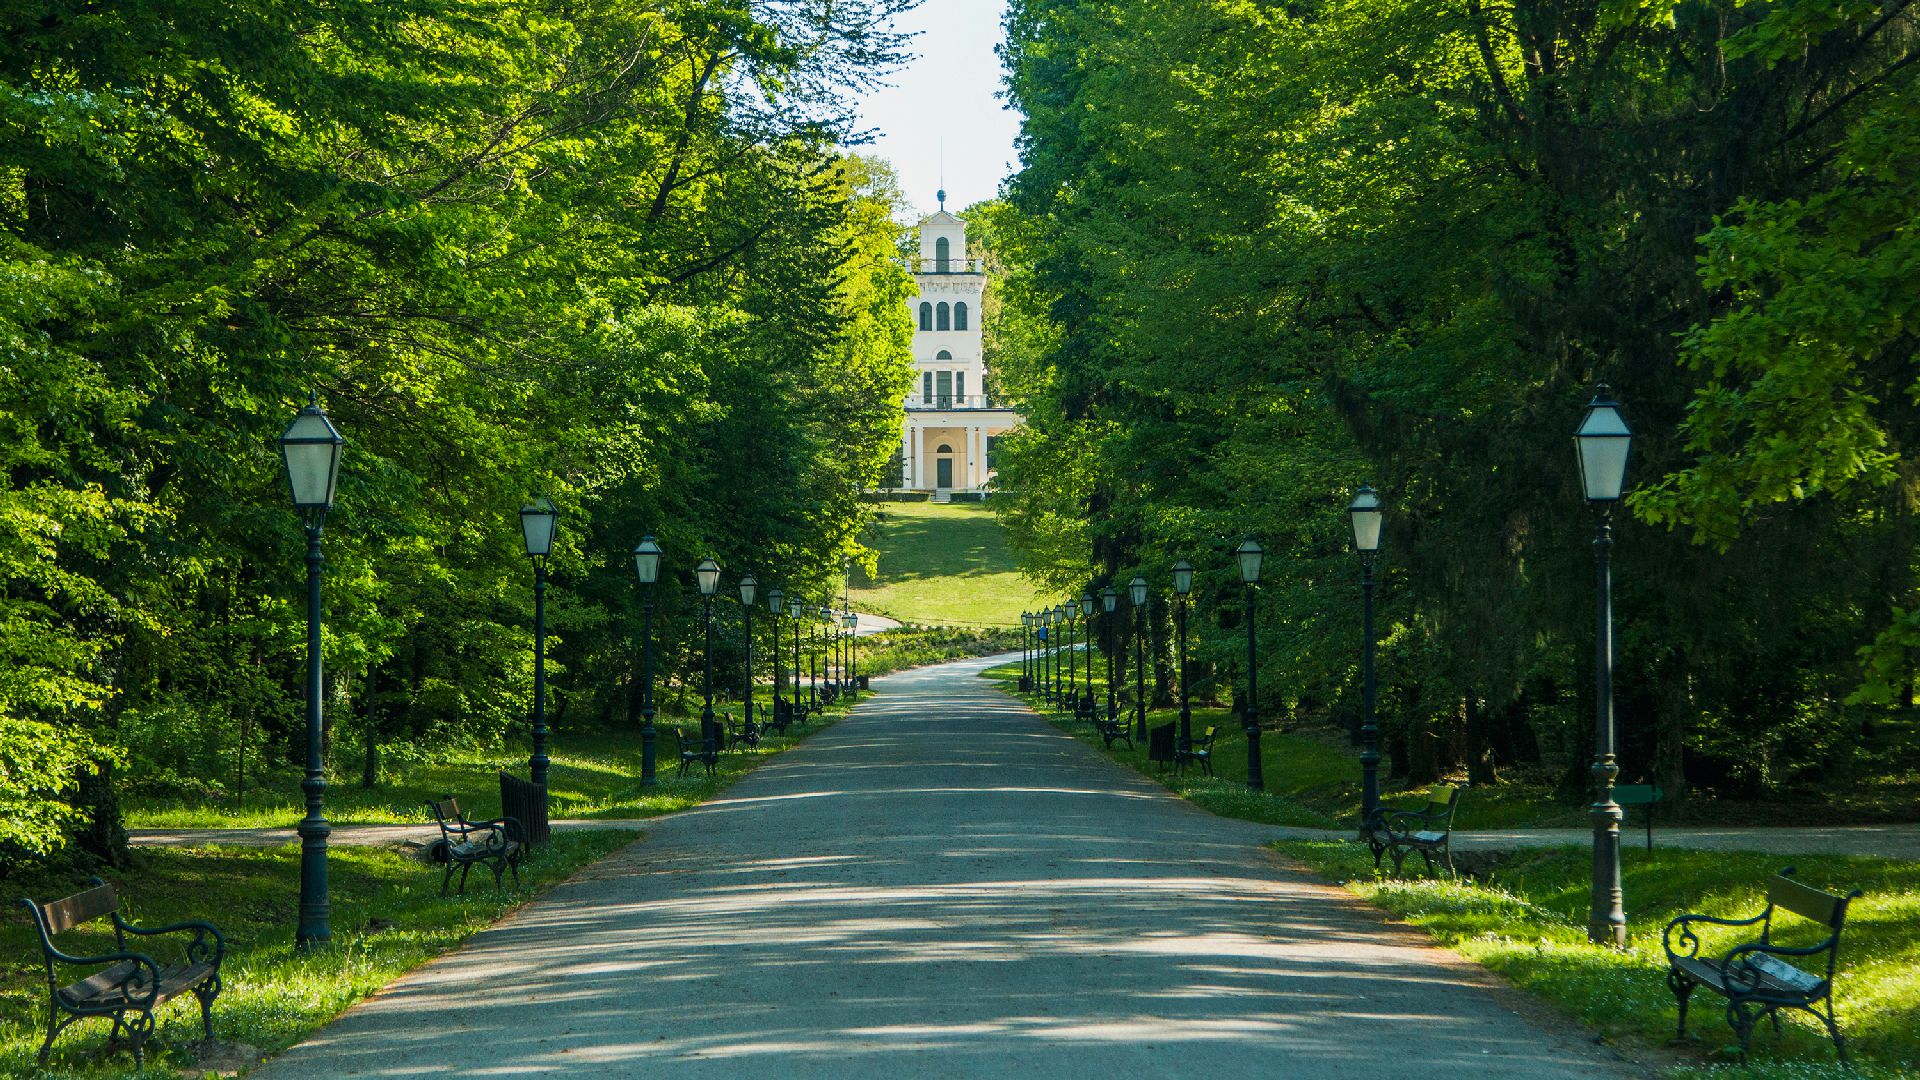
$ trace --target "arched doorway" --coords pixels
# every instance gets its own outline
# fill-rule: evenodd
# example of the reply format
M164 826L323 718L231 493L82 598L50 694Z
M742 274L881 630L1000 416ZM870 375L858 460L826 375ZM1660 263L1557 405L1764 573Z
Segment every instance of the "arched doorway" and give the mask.
M950 444L941 443L936 449L936 488L946 489L954 487L954 452Z

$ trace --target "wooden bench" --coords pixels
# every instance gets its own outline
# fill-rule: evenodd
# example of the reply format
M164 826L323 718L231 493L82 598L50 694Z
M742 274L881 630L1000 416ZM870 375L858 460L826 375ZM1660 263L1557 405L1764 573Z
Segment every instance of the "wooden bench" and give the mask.
M1105 748L1111 750L1114 742L1121 740L1125 741L1129 750L1135 748L1132 740L1130 718L1123 714L1099 716L1096 720L1096 730L1103 740Z
M1094 695L1090 692L1079 695L1075 705L1075 717L1077 721L1091 723L1096 723L1100 711Z
M1197 763L1208 777L1214 776L1211 760L1217 728L1208 725L1200 738L1193 740L1191 745L1184 748L1176 747L1175 756L1176 772L1181 772L1188 763Z
M1440 856L1449 874L1454 872L1450 843L1453 818L1464 787L1457 785L1435 785L1428 793L1424 807L1418 810L1391 810L1384 807L1376 810L1373 818L1363 824L1361 839L1371 847L1377 870L1384 855L1390 855L1394 862L1396 875L1402 873L1404 860L1409 853L1416 852L1420 854L1430 874L1434 872L1436 855Z
M49 1030L36 1060L45 1068L54 1040L63 1028L89 1017L111 1017L114 1036L126 1035L138 1065L144 1067L144 1045L155 1029L154 1009L189 992L200 1002L205 1038L212 1039L210 1007L222 988L219 969L224 956L224 940L218 929L205 922L185 922L149 929L136 927L122 919L114 887L95 877L89 890L49 903L21 902L32 911L43 952L49 991ZM63 932L102 917L111 917L116 943L115 952L77 957L61 951L52 940ZM148 954L127 950L127 934L145 937L191 933L178 962L162 966ZM61 986L57 965L97 969L75 982Z
M1689 997L1695 988L1704 986L1727 998L1726 1014L1745 1056L1757 1021L1765 1017L1779 1030L1779 1010L1792 1008L1808 1012L1824 1023L1842 1063L1847 1061L1845 1042L1837 1026L1832 997L1838 947L1850 901L1862 895L1858 889L1840 897L1793 880L1794 867L1783 869L1769 885L1766 908L1748 919L1725 919L1698 914L1683 915L1669 923L1662 937L1669 964L1667 981L1678 1003L1677 1037L1685 1037ZM1775 912L1787 911L1827 928L1829 934L1819 943L1805 947L1788 947L1772 944ZM1759 927L1758 937L1734 946L1718 959L1700 956L1702 942L1694 927L1701 924L1728 927ZM1786 958L1824 962L1824 974L1806 970Z
M457 799L449 795L428 803L439 826L441 838L436 855L445 857L441 895L446 895L453 870L459 866L461 874L460 891L463 895L472 865L486 865L492 873L497 887L501 886L504 873L511 869L516 888L519 888L518 865L523 859L527 844L523 826L515 817L507 816L490 820L474 821L467 818Z
M731 750L744 746L750 749L757 749L760 743L761 735L761 726L754 722L738 723L729 711L724 716L725 748Z
M690 738L681 726L675 726L671 729L675 737L679 760L679 776L684 777L695 763L703 764L709 778L713 775L717 761L717 743L714 751L708 751L704 738Z
M1650 852L1653 848L1653 819L1654 805L1664 800L1664 790L1657 785L1615 785L1612 789L1614 802L1623 808L1623 824L1625 817L1625 807L1638 805L1645 807L1646 847Z

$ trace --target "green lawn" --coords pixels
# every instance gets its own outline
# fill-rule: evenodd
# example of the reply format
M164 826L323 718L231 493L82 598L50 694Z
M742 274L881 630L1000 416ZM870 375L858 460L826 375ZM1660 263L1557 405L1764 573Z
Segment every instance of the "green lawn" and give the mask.
M1803 1014L1787 1016L1781 1035L1760 1024L1747 1068L1732 1064L1735 1041L1716 996L1697 990L1689 1018L1689 1040L1677 1049L1692 1063L1681 1074L1774 1078L1914 1076L1920 1058L1920 864L1862 857L1771 855L1627 847L1623 852L1624 890L1632 937L1626 953L1589 945L1585 925L1592 868L1590 848L1573 847L1513 853L1489 882L1379 879L1363 846L1344 842L1280 843L1279 849L1398 916L1609 1037L1652 1047L1674 1036L1675 1002L1665 983L1661 930L1674 917L1687 911L1742 918L1760 911L1765 881L1790 862L1804 882L1841 893L1859 887L1866 892L1850 909L1835 986L1840 1026L1861 1069L1851 1072L1839 1066L1823 1030ZM1782 915L1777 942L1810 945L1821 936L1803 920ZM1709 936L1706 951L1723 951L1732 941Z
M269 1053L284 1049L411 968L460 944L526 900L635 838L630 831L561 832L522 867L523 888L496 890L485 872L475 873L465 896L439 897L440 871L394 849L334 847L329 858L333 946L310 956L292 950L299 874L298 847L137 851L132 869L102 875L117 887L129 920L149 927L193 918L213 922L227 938L228 953L222 967L224 990L213 1009L216 1039L246 1043ZM0 1076L108 1077L136 1074L131 1053L108 1051L109 1021L88 1020L60 1034L48 1073L38 1073L33 1060L45 1032L46 986L37 939L26 912L15 907L0 918L0 1028ZM189 1045L200 1038L198 1004L190 997L163 1007L147 1061L164 1076L192 1065ZM85 887L82 875L9 881L12 893L47 901ZM78 956L114 951L110 925L103 934L97 922L58 939L63 948Z
M1113 757L1208 810L1224 816L1273 824L1340 829L1358 824L1361 777L1357 751L1345 743L1315 736L1268 731L1261 734L1263 793L1247 789L1247 743L1236 716L1225 708L1192 708L1192 729L1197 740L1211 724L1218 730L1213 752L1214 778L1207 778L1192 769L1178 775L1147 760L1145 739L1130 750L1117 741L1109 752ZM1464 829L1583 823L1582 808L1551 804L1544 789L1528 784L1505 784L1471 792L1460 805L1456 824ZM1035 695L1027 697L1035 710L1061 728L1096 746L1103 743L1090 727L1053 713ZM990 669L982 675L1011 684L1018 682L1019 662ZM1424 788L1404 790L1383 775L1383 799L1415 798ZM1149 709L1148 727L1178 720L1177 709ZM1095 693L1105 702L1104 668L1096 652ZM1083 671L1078 685L1087 683Z
M982 503L889 502L878 505L880 517L865 541L879 552L876 576L871 580L856 570L852 585L852 603L861 610L925 625L1018 626L1020 613L1040 606L1037 590L1020 575L995 514Z
M552 817L641 818L678 811L703 802L768 757L792 746L820 723L810 723L805 731L790 728L787 738L767 736L758 750L722 753L716 777L708 779L697 769L684 779L675 777L678 761L672 729L676 724L697 737L699 718L658 723L656 787L641 786L641 741L638 732L555 733L550 748L549 792ZM503 768L525 776L527 750L521 748L460 756L440 764L409 764L403 779L365 790L353 779L336 776L326 796L326 817L335 824L413 822L428 821L425 801L451 793L484 814L499 806L497 772ZM304 815L297 774L287 771L271 786L251 791L244 803L143 799L128 799L124 807L129 828L194 828L291 826ZM770 714L770 688L761 687L755 711L762 721ZM828 713L829 718L845 714L845 701ZM738 718L742 712L737 704L722 708Z

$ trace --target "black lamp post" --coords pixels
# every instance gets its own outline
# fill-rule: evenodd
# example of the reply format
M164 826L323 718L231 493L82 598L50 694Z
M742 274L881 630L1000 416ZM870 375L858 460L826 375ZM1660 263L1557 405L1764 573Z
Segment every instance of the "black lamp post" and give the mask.
M1194 570L1190 563L1181 559L1171 568L1176 598L1177 659L1180 690L1179 709L1179 726L1180 749L1186 751L1191 750L1192 742L1190 702L1188 684L1189 678L1187 664L1187 611L1192 586Z
M1101 603L1105 616L1104 650L1106 654L1107 682L1107 719L1110 723L1117 718L1117 707L1114 668L1114 616L1117 609L1118 591L1110 586L1103 589L1101 593Z
M777 723L781 712L782 699L781 695L783 662L780 654L781 638L777 620L784 610L784 592L777 587L769 589L767 600L772 618L772 659L774 715Z
M1363 747L1361 759L1363 773L1362 826L1367 828L1379 807L1378 765L1380 758L1376 710L1375 639L1373 624L1374 562L1380 545L1383 517L1382 505L1378 495L1370 486L1363 484L1356 492L1348 508L1354 548L1361 558L1363 603L1363 714L1361 731Z
M655 707L652 690L653 675L651 622L653 613L653 591L658 579L661 550L651 535L644 537L633 551L637 578L642 587L643 601L642 668L642 687L641 710L643 721L642 732L642 786L653 786L656 782L656 750Z
M1079 601L1079 608L1086 630L1084 641L1087 654L1087 662L1084 666L1085 681L1084 679L1086 707L1090 715L1096 705L1092 685L1092 671L1093 667L1092 646L1094 624L1093 617L1095 602L1091 593L1084 593Z
M797 711L800 704L798 685L802 666L801 661L802 649L801 645L802 623L804 604L798 597L788 599L788 613L793 624L794 642L794 659L792 685L793 703Z
M525 550L533 564L535 572L535 625L534 692L532 730L533 747L529 762L531 783L544 787L547 782L549 759L547 751L548 731L545 710L545 650L544 599L547 586L545 566L551 551L557 523L557 512L549 500L542 497L519 511Z
M326 945L331 940L327 845L330 828L321 811L326 784L322 754L322 618L321 587L323 560L321 541L325 518L335 499L339 464L345 441L317 404L317 397L311 397L278 439L293 502L302 517L307 542L308 600L307 678L306 683L307 769L300 786L305 797L306 814L296 829L302 843L300 901L295 945L303 951Z
M743 730L752 732L754 723L754 679L752 618L757 592L757 580L753 574L746 574L739 580L737 588L743 611L745 643L745 699L743 705Z
M1148 585L1143 577L1137 576L1129 582L1129 594L1135 613L1136 673L1135 738L1143 741L1146 737L1146 701L1144 689L1144 641L1146 630L1146 607L1148 600Z
M1621 497L1632 433L1605 384L1599 386L1574 436L1584 493L1596 515L1596 638L1595 669L1596 685L1595 756L1591 771L1596 785L1596 800L1590 810L1594 834L1594 864L1588 938L1595 943L1624 947L1627 938L1620 859L1620 828L1623 812L1614 799L1613 786L1619 772L1616 758L1611 676L1613 659L1610 588L1611 511Z
M705 558L697 565L695 573L699 591L702 596L705 639L704 660L704 703L702 715L702 729L703 751L709 761L717 751L717 743L713 705L713 655L712 606L720 575L720 566L711 558Z
M1054 696L1052 655L1054 646L1052 628L1052 608L1042 608L1040 613L1041 631L1042 690L1043 700L1049 703L1053 701Z
M849 694L856 693L858 689L857 644L858 615L850 610L842 617L847 637L848 674Z
M1247 699L1242 709L1244 730L1248 741L1248 787L1253 790L1264 790L1264 784L1259 744L1260 732L1258 717L1255 600L1255 588L1259 581L1264 551L1257 541L1249 537L1235 550L1245 590L1245 617L1247 629Z
M1075 649L1074 627L1077 621L1078 611L1077 602L1069 602L1058 607L1067 628L1067 639L1066 646L1068 663L1066 689L1062 704L1069 710L1073 712L1078 691L1077 660Z
M1021 612L1020 619L1022 634L1022 667L1019 688L1022 693L1030 693L1032 688L1031 612Z

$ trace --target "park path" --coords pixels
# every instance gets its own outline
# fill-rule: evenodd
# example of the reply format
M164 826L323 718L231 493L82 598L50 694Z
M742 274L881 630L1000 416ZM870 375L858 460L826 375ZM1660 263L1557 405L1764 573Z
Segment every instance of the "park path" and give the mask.
M407 976L258 1071L260 1079L534 1075L830 1078L967 1077L1118 1078L1135 1077L1593 1078L1632 1075L1632 1068L1559 1021L1522 1018L1517 994L1343 892L1295 871L1262 844L1274 830L1206 815L1052 727L976 674L995 660L975 660L892 675L846 719L763 766L709 805L652 823L646 835L447 956Z

